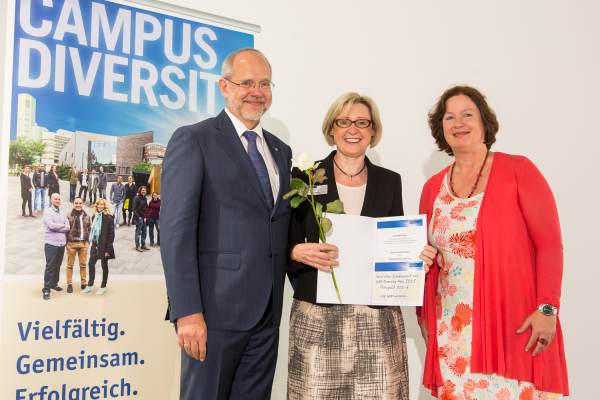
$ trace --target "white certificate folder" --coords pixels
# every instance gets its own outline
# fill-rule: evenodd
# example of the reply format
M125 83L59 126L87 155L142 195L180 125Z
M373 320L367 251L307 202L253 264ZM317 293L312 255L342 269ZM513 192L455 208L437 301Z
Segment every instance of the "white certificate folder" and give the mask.
M422 260L418 258L427 242L427 232L426 215L396 217L374 218L348 215L328 214L327 216L334 224L327 236L327 243L335 245L339 248L338 262L339 266L334 267L335 276L343 304L402 306L422 306L425 277ZM318 270L317 303L339 304L331 274Z

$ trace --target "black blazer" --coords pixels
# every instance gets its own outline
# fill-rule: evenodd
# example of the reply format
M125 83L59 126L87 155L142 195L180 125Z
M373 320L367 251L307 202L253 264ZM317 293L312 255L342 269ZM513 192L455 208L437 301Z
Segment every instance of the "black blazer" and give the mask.
M100 260L109 259L115 259L115 254L113 244L115 236L114 221L114 217L106 213L102 213L102 225L100 235L98 239L98 256ZM105 253L110 253L108 258L105 257ZM95 218L95 215L92 219L92 225Z
M56 175L52 172L49 172L47 175L49 184L48 189L48 196L51 197L53 193L57 193L60 194L60 190L59 181L58 175L54 176Z
M292 280L296 280L294 295L295 299L316 304L318 270L305 264L291 260L291 252L295 245L302 243L319 243L319 230L310 205L306 200L297 208L292 211L292 218L290 228L288 252L288 272ZM374 165L365 156L365 161L368 174L366 191L361 216L368 216L373 218L395 216L403 216L402 189L400 174ZM336 151L332 151L329 156L322 161L319 167L325 169L327 178L324 182L327 186L327 194L315 196L314 200L324 205L339 199L334 173L334 166L333 161ZM299 178L308 183L308 176L303 172L294 167L292 174L292 178Z
M20 177L21 185L21 195L22 199L31 198L33 192L29 189L33 189L32 182L31 178L27 175L25 173L21 173Z
M169 315L171 322L182 316L203 312L209 330L247 331L256 325L263 315L271 297L274 326L279 327L283 305L283 294L287 263L286 258L291 210L289 199L282 198L290 189L291 149L274 135L263 129L264 138L279 171L279 192L273 210L269 207L256 172L229 116L223 111L219 115L196 124L179 128L170 139L163 162L161 210L161 254L171 309Z

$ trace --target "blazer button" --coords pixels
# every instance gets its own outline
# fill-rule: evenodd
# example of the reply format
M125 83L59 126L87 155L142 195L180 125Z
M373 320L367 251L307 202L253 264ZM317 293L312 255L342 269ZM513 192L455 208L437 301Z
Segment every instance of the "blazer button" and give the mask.
M274 222L275 220L275 219L273 216L271 219L271 222Z
M270 252L269 257L272 258L272 253L271 254Z

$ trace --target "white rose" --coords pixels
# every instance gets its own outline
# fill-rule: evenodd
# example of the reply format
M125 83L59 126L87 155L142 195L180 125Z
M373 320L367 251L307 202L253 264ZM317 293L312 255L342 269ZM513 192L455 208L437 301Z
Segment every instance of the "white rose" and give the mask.
M315 162L313 158L311 157L310 152L303 152L305 153L298 154L295 159L293 157L292 162L293 167L296 167L303 171L309 170L315 166Z

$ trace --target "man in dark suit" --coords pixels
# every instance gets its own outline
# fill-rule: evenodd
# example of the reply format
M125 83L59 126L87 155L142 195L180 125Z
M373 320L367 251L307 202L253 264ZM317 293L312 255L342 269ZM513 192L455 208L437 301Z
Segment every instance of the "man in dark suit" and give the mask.
M289 201L281 199L290 189L291 149L279 139L261 127L260 119L272 102L271 67L266 58L255 49L243 49L228 56L223 64L219 87L227 102L227 108L216 117L177 130L169 142L163 164L161 226L163 238L162 257L170 303L169 318L177 327L179 345L182 349L181 399L270 399L277 354L286 266L286 248L291 209Z

